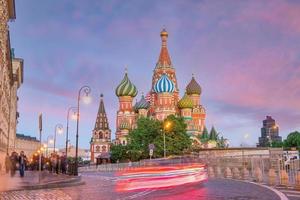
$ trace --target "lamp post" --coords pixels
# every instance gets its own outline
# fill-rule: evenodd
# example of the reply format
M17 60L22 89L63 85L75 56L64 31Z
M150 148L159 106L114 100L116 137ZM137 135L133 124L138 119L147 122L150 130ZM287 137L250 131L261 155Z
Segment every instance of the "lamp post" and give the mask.
M80 88L78 92L77 105L77 117L76 121L77 119L76 136L76 143L75 160L75 168L74 175L77 176L78 174L78 140L79 134L78 136L79 126L79 121L80 111L79 113L80 107L81 92L83 91L85 93L85 97L89 97L89 95L91 92L91 88L88 86L84 86Z
M68 148L68 144L69 140L68 136L69 138L68 133L69 123L69 119L70 111L73 111L75 114L76 110L76 107L69 107L67 113L67 119L66 134L66 147L65 152L66 150L65 154L67 159Z
M171 122L170 121L166 121L163 126L163 135L164 149L164 158L166 158L166 145L165 134L166 130L168 130L171 125Z
M60 135L62 133L63 125L59 124L58 123L55 127L54 140L54 148L53 152L55 153L56 144L56 140L57 130Z

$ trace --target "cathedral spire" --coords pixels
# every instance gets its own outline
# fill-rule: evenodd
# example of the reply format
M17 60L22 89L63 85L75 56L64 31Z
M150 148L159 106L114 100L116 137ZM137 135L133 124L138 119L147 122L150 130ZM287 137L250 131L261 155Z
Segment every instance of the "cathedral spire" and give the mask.
M101 130L99 129L104 130L109 129L109 126L107 117L104 105L103 96L103 94L101 94L100 97L100 102L98 111L96 121L94 130Z
M156 65L156 68L159 68L172 67L171 59L170 58L167 47L167 43L168 33L164 27L160 34L162 42L161 50L158 61Z

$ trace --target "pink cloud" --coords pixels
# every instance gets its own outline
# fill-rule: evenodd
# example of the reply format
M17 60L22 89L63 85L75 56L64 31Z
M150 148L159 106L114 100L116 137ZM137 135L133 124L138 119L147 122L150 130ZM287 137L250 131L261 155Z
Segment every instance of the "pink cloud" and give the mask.
M237 12L230 17L226 19L220 21L220 25L225 26L233 26L237 24L243 24L248 26L250 22L259 23L264 22L273 26L277 27L280 31L291 34L300 34L300 3L294 3L287 1L275 0L273 1L250 1L245 5L240 8Z
M300 96L298 89L300 86L299 75L300 77L300 63L293 64L296 60L295 54L291 51L289 51L278 48L279 49L263 49L256 52L251 56L246 59L235 62L234 64L228 65L222 70L218 76L217 82L215 85L217 92L215 98L218 100L228 104L246 107L251 107L255 108L280 110L281 109L287 109L292 110L300 108L300 104L298 100ZM220 88L219 85L226 86Z

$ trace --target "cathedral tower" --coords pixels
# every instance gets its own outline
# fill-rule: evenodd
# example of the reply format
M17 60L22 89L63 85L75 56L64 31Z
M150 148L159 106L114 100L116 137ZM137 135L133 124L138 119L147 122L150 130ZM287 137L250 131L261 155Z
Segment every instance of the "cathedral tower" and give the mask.
M200 96L202 91L201 87L197 82L194 77L193 75L192 78L186 88L186 93L192 101L193 103L192 116L194 123L195 128L199 134L202 133L205 125L206 112L204 108L201 104L201 98Z
M161 76L165 75L167 76L169 80L171 80L174 85L174 90L171 95L173 96L172 99L176 105L179 99L179 92L175 70L172 64L170 56L168 50L167 46L168 32L164 29L163 29L160 34L161 40L162 41L160 54L152 77L152 88L150 93L151 97L150 105L150 115L154 116L155 109L155 105L159 104L158 99L158 94L154 91L155 85L157 82L161 77Z
M116 137L117 143L122 144L127 144L126 136L127 136L130 129L134 128L136 120L136 116L134 109L132 105L133 99L137 94L138 92L136 86L132 84L128 77L127 71L126 71L123 79L116 89L116 96L118 96L119 100L119 109L117 112L116 129L117 129L116 133Z
M100 102L96 120L94 129L90 144L91 158L91 162L96 162L96 158L102 154L106 153L110 151L111 135L111 130L110 130L108 121L104 105L103 96L101 93L100 98Z

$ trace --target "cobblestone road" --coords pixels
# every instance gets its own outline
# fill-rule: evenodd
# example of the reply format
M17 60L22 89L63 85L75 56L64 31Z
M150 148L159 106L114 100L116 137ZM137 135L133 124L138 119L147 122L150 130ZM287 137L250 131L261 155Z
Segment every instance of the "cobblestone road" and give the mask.
M0 194L0 199L7 200L45 200L82 200L128 200L132 199L153 200L159 199L160 200L218 200L280 200L280 198L272 191L256 185L237 181L221 179L219 180L211 180L201 184L185 185L184 186L166 189L151 189L141 190L134 192L125 192L119 193L115 191L115 184L118 179L111 173L85 173L81 178L87 183L84 185L59 189L12 192L4 193Z
M3 200L71 200L72 198L68 195L62 191L58 189L48 189L44 190L36 190L24 191L4 192L0 194L0 199Z

